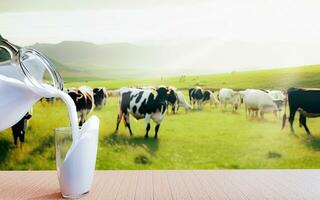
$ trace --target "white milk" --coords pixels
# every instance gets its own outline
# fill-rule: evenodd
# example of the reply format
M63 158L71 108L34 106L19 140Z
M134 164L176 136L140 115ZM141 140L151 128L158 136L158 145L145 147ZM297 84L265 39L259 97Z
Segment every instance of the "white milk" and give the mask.
M19 56L12 60L0 63L0 131L9 128L18 122L30 109L35 103L43 97L48 98L54 97L61 98L67 106L72 134L72 143L58 171L59 182L62 194L65 195L76 196L88 192L91 188L95 167L98 141L99 120L95 115L88 119L79 131L77 113L75 104L70 96L57 88L63 88L63 83L61 77L43 55L35 50L29 49L19 49ZM43 82L45 69L49 72L53 82L56 87L51 86Z
M19 81L19 80L0 75L0 113L0 131L10 127L19 121L32 106L35 103L42 97L50 98L51 97L57 97L62 99L67 106L68 110L72 134L72 143L62 164L58 173L60 188L63 195L76 196L87 192L90 190L92 183L94 174L98 143L99 119L95 116L93 116L86 121L79 131L78 120L75 104L69 95L47 84L41 84L43 87L38 87Z
M1 94L0 103L0 110L1 114L0 117L0 131L10 127L17 123L28 111L32 106L36 102L43 97L49 98L52 97L56 97L60 98L64 101L67 106L69 115L70 123L72 130L73 139L77 140L78 136L78 121L76 109L75 105L73 101L69 95L51 86L46 84L42 84L43 87L36 87L29 84L29 85L16 79L6 77L0 74L0 96Z
M68 197L78 197L90 190L93 180L95 168L96 159L98 144L99 120L96 116L92 116L85 122L80 130L80 136L76 144L73 143L71 147L68 151L63 163L58 171L59 182L61 190L63 196Z

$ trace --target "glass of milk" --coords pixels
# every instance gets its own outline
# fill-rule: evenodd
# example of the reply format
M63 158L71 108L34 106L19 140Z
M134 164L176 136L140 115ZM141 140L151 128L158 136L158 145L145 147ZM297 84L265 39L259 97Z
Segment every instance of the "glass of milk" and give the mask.
M98 144L99 120L96 116L92 116L87 120L79 130L78 135L73 134L72 127L62 128L56 128L55 131L56 163L58 176L60 187L61 192L63 197L68 198L78 198L84 195L89 192L92 184L94 175L96 160Z
M70 148L71 150L72 142L72 132L71 127L66 127L64 128L58 128L54 129L55 135L55 139L56 159L56 163L57 171L60 187L61 192L63 197L66 198L79 198L89 192L90 191L86 191L78 193L71 193L69 190L70 187L75 187L69 184L71 183L64 183L63 180L65 179L64 174L61 170L62 170L64 163L65 160L69 151Z

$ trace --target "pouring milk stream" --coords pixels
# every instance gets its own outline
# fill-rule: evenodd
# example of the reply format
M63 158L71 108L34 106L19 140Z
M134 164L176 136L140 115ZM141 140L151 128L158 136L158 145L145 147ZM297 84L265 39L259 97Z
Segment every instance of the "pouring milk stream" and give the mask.
M66 196L76 196L85 193L89 191L92 183L95 166L98 141L99 120L96 116L92 116L79 130L76 107L70 96L62 91L63 87L62 79L53 66L40 52L30 48L18 48L5 40L0 42L0 47L11 50L10 54L13 59L0 63L0 111L3 113L0 116L0 131L12 126L20 120L37 101L44 97L48 98L53 97L61 98L67 106L72 134L72 143L68 152L58 173L59 181L62 194ZM49 72L50 77L53 81L52 85L44 83L43 79L45 71ZM1 42L5 42L6 45L1 45Z

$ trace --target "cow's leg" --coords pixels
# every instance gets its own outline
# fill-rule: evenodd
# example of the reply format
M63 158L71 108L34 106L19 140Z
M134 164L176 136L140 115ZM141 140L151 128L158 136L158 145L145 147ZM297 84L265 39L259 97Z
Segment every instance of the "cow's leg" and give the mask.
M290 124L291 132L294 133L293 122L294 122L295 112L291 111L290 111L289 119L288 120Z
M157 139L158 135L159 127L160 129L160 124L156 124L155 129L155 133L154 138Z
M145 117L146 123L146 131L145 138L147 139L148 138L148 134L150 129L150 122L151 116L148 114L147 113Z
M252 111L253 113L253 118L259 118L259 110L254 110Z
M176 113L178 110L179 106L177 102L176 101L174 109L174 113Z
M261 109L260 114L261 119L264 119L264 113Z
M310 131L307 126L306 121L306 117L300 114L299 121L300 123L304 128L308 135L311 135Z
M273 113L275 117L276 121L278 118L278 111L276 110L274 111L273 112Z
M131 129L129 117L129 113L125 113L124 116L125 125L129 130L130 136L134 135L133 134Z
M246 118L247 120L248 118L248 110L246 104L244 107Z
M18 137L15 132L13 132L14 144L16 147L17 145L17 143Z
M121 121L123 116L123 112L120 110L117 116L117 121L115 133L117 133L119 128L119 125Z
M82 126L84 122L84 117L82 112L81 111L80 118L79 126Z
M82 126L86 120L86 111L85 110L81 110L80 113L80 119L79 126Z

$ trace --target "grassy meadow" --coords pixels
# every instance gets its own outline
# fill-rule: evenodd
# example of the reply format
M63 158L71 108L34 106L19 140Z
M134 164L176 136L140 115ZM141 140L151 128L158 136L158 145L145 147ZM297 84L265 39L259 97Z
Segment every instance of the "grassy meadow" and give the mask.
M149 140L144 139L145 129L145 120L138 121L131 117L131 124L134 136L130 137L122 122L118 135L114 134L118 105L118 97L109 97L106 108L92 113L100 118L100 125L98 155L96 169L249 169L320 168L320 119L308 119L308 124L313 134L312 138L308 137L303 129L298 127L298 120L295 121L296 135L290 133L288 123L285 129L281 131L281 120L274 118L272 114L266 114L266 119L246 119L243 106L236 113L232 113L230 107L228 112L223 112L221 107L216 108L207 105L201 110L194 110L188 113L181 109L174 115L168 112L160 128L158 141L153 139L154 126L152 122ZM66 86L88 85L93 87L102 86L110 89L114 89L125 86L152 85L172 85L184 91L187 99L186 89L198 85L203 87L216 89L226 87L239 89L252 88L263 88L267 89L278 88L282 89L290 86L309 87L320 87L320 66L309 66L305 67L269 70L212 75L162 78L106 81L68 82ZM55 157L53 128L68 126L67 110L62 102L58 101L52 105L45 102L40 102L35 105L33 111L33 116L26 134L26 140L22 149L14 147L10 129L0 135L0 169L21 169L25 170L38 169L55 169Z

